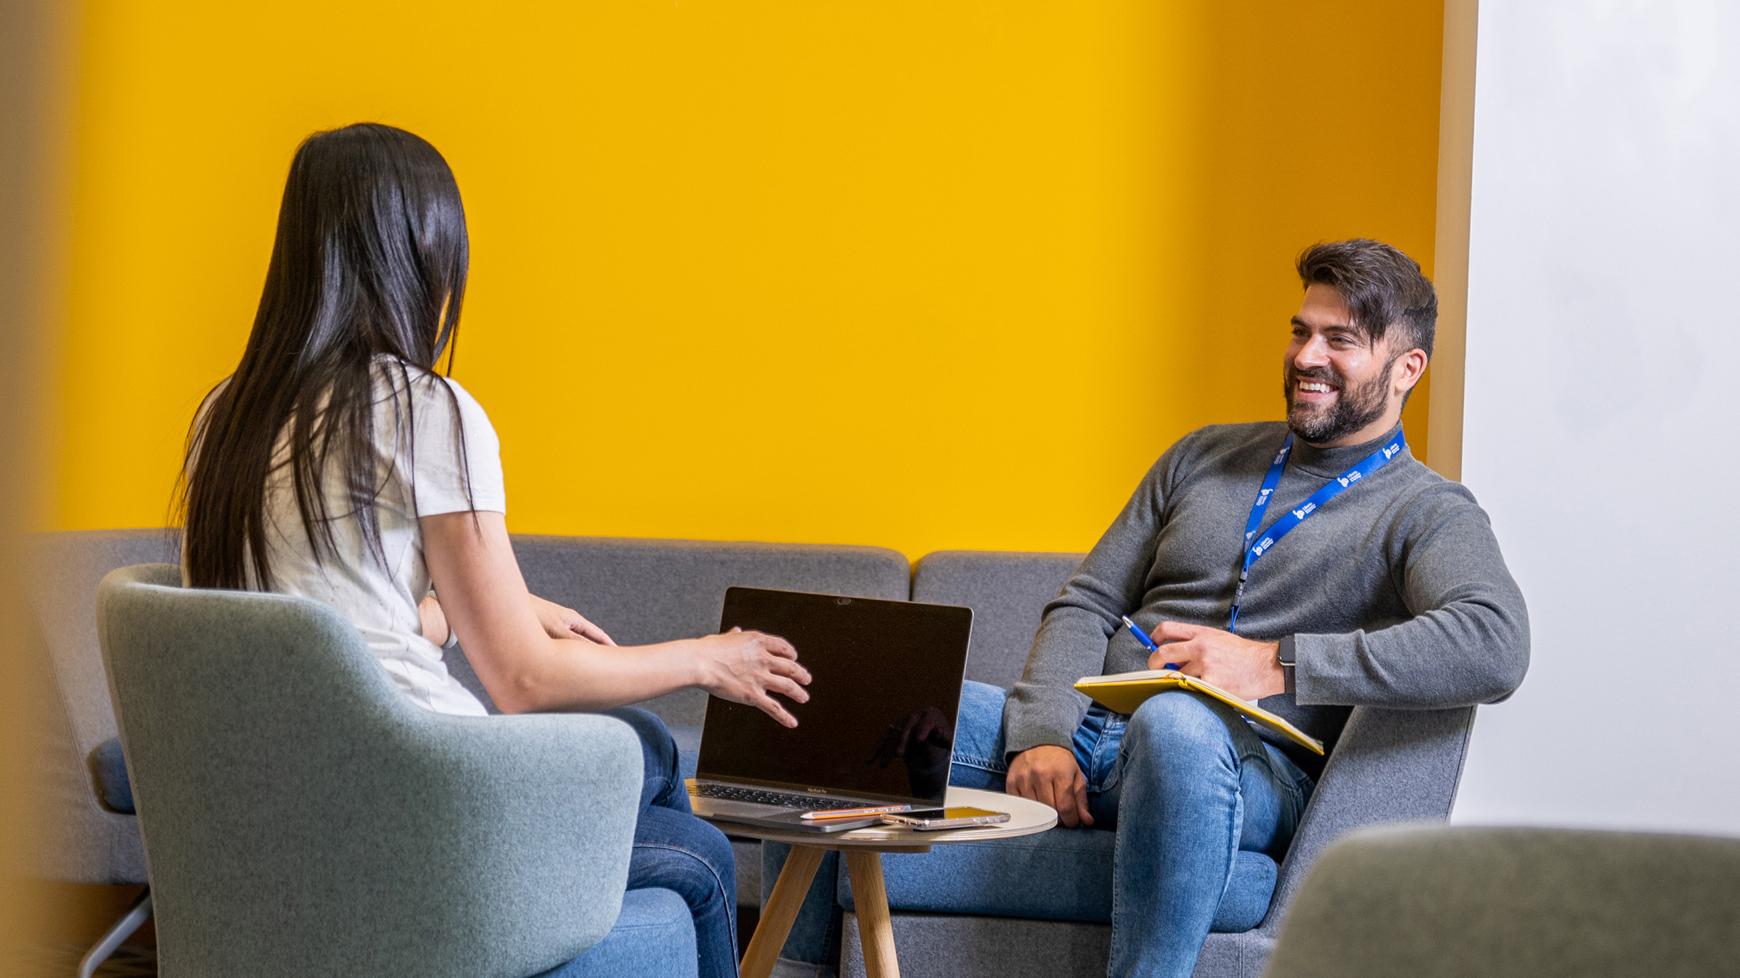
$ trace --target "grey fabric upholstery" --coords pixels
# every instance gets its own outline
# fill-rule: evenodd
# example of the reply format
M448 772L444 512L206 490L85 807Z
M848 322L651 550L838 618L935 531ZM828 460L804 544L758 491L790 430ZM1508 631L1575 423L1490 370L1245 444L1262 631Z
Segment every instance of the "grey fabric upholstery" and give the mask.
M1018 838L956 843L934 847L929 853L891 853L882 857L887 898L892 910L938 914L951 913L1109 924L1112 910L1113 832L1060 829ZM1267 913L1277 877L1277 864L1263 853L1239 852L1235 858L1230 880L1211 927L1216 932L1244 931L1258 925ZM837 886L837 904L848 912L856 909L848 874L841 874Z
M1349 715L1284 860L1271 912L1259 929L1270 946L1288 905L1315 859L1336 839L1356 829L1382 823L1448 819L1459 783L1475 714L1474 707L1435 711L1410 711L1357 707Z
M23 626L34 634L52 671L55 699L47 714L51 728L41 731L45 761L41 791L50 838L34 852L36 874L48 879L97 884L138 884L146 882L145 858L134 816L103 806L93 785L91 765L100 746L116 737L117 731L98 647L95 608L98 584L106 573L120 566L173 560L176 540L168 531L157 529L40 534L26 541L23 578L32 619ZM120 784L104 785L116 799L128 794Z
M1274 896L1260 924L1247 931L1210 934L1195 972L1199 977L1254 978L1261 972L1290 901L1314 858L1335 839L1354 829L1382 822L1447 819L1461 773L1474 711L1470 708L1441 711L1400 711L1359 707L1351 711L1280 870ZM890 877L890 892L903 973L915 976L942 975L994 978L1032 974L1103 975L1110 929L1099 923L990 918L901 911L898 900L920 907L935 906L901 894L924 885L919 856L903 857L900 871ZM1005 687L1018 677L1044 604L1056 594L1080 558L1076 555L942 553L924 556L915 575L914 599L966 603L975 609L974 656L990 655L999 662L968 662L969 677L1005 677ZM848 913L842 941L841 974L857 978L865 973L854 917ZM1096 949L1045 972L1035 962L1058 962L1061 947ZM1001 625L980 642L980 622L1023 622L1024 635ZM1031 885L1066 891L1084 885L1083 881L1051 879L1032 881ZM956 859L937 852L936 873L946 876ZM1011 842L1008 861L1019 863L1028 857ZM1100 833L1104 830L1060 829L1045 834ZM1083 868L1082 877L1104 876L1103 870ZM934 946L935 958L919 949Z
M995 917L897 913L892 917L902 978L956 978L960 976L994 975L998 978L1099 978L1107 973L1111 928L1105 924ZM1260 974L1269 949L1266 943L1247 941L1215 942L1213 933L1197 964L1195 976L1243 976ZM861 978L866 974L856 914L846 914L843 928L841 976Z
M903 978L955 978L959 976L994 975L998 978L1097 978L1106 974L1109 961L1110 927L1106 925L1012 918L908 913L893 915L895 941ZM1195 972L1197 976L1257 975L1262 970L1266 947L1249 942L1214 943L1205 946ZM849 913L844 921L841 976L865 976L857 917Z
M1070 976L1105 976L1108 963L1110 927L1103 925L997 917L896 913L893 917L894 940L902 978L953 978L958 975L995 975L999 978L1066 978ZM841 976L865 976L857 915L847 913L843 926ZM1019 954L1004 950L1013 947L1019 948Z
M1682 978L1740 974L1740 839L1547 829L1412 826L1365 830L1342 839L1321 856L1300 890L1265 975L1271 978L1446 978L1476 975L1486 978Z
M103 580L98 601L99 630L150 863L163 972L181 975L416 974L426 976L526 976L560 966L597 942L610 928L621 906L641 775L640 750L626 724L597 716L449 717L421 711L395 691L353 627L319 603L277 595L181 589L174 566L116 570Z
M1259 926L1245 932L1210 933L1196 971L1197 978L1253 978L1261 972L1292 897L1317 855L1337 838L1360 827L1389 822L1447 818L1459 780L1474 712L1471 708L1445 711L1395 711L1361 707L1353 710L1282 865L1273 901ZM1058 924L1040 929L1027 920L1003 920L1007 927L994 927L965 916L909 915L894 911L904 973L916 976L931 974L996 978L1026 974L1029 961L1049 960L1059 940L1054 926L1083 928L1097 933L1098 958L1084 958L1054 975L1103 975L1109 928L1093 923ZM931 963L909 958L900 939L902 923L922 933L936 933L937 946L950 952L943 960ZM858 978L864 975L861 947L855 937L856 920L848 916L840 972ZM968 942L967 934L993 933L994 940ZM1048 879L1033 883L1056 888L1070 884ZM1054 829L1052 833L1075 832L1097 833L1102 830ZM902 872L901 884L911 886L910 872ZM947 928L956 925L962 929L950 940ZM1077 933L1068 940L1088 940Z
M532 592L580 610L623 644L651 643L717 632L726 588L735 585L799 590L901 600L908 598L909 568L906 559L895 551L869 547L668 541L573 537L516 536L513 547ZM704 715L706 695L696 689L657 698L647 704L674 729L697 730Z
M1038 553L1006 553L979 551L940 551L922 557L914 570L911 596L914 601L968 606L975 610L966 678L1005 688L1011 687L1020 676L1045 604L1058 595L1063 584L1080 563L1082 554Z

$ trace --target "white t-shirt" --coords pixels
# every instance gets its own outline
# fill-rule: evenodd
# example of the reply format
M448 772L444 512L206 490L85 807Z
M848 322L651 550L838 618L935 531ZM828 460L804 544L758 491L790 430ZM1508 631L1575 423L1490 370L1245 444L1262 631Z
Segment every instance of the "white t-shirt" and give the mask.
M418 605L431 589L417 517L476 510L505 513L505 490L497 437L482 407L457 382L408 366L409 398L401 371L388 357L375 360L374 453L382 487L373 507L387 564L370 552L348 501L340 465L328 465L321 481L338 553L318 563L298 511L286 438L281 438L265 492L266 534L274 592L305 596L329 604L356 625L393 682L416 704L440 713L484 716L487 709L446 670L441 649L422 636ZM468 503L455 444L455 399L462 428L471 499ZM414 438L404 437L408 403L415 424Z

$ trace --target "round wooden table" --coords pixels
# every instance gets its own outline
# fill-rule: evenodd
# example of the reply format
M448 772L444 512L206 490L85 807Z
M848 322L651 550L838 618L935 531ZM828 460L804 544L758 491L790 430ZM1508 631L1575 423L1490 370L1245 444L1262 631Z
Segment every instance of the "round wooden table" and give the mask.
M786 843L793 846L759 919L741 965L742 978L768 978L826 851L843 851L853 888L867 973L872 978L898 978L899 970L880 856L885 852L926 852L934 845L1023 836L1045 831L1057 824L1056 810L1042 803L1001 793L952 786L947 789L946 806L971 806L1010 813L1010 821L980 828L922 832L898 826L868 827L831 835L823 835L720 821L714 824L735 836Z

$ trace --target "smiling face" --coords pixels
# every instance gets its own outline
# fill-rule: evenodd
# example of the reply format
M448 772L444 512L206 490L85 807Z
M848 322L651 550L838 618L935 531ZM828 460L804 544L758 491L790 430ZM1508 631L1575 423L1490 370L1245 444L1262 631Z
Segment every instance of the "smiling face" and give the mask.
M1289 427L1304 441L1324 448L1356 444L1379 437L1399 422L1403 400L1424 371L1426 356L1421 350L1391 351L1389 338L1373 341L1353 324L1351 311L1336 288L1316 282L1307 288L1300 310L1292 319L1292 336L1283 368Z

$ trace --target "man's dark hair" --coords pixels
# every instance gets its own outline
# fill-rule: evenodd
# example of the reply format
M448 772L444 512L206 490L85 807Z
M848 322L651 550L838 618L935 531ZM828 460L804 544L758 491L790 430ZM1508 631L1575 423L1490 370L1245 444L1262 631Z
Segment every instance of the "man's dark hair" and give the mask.
M1396 330L1398 342L1392 342L1393 354L1417 348L1432 356L1437 306L1436 290L1413 259L1388 244L1364 238L1314 244L1301 253L1296 264L1303 288L1322 283L1335 289L1352 312L1352 326L1374 343Z

